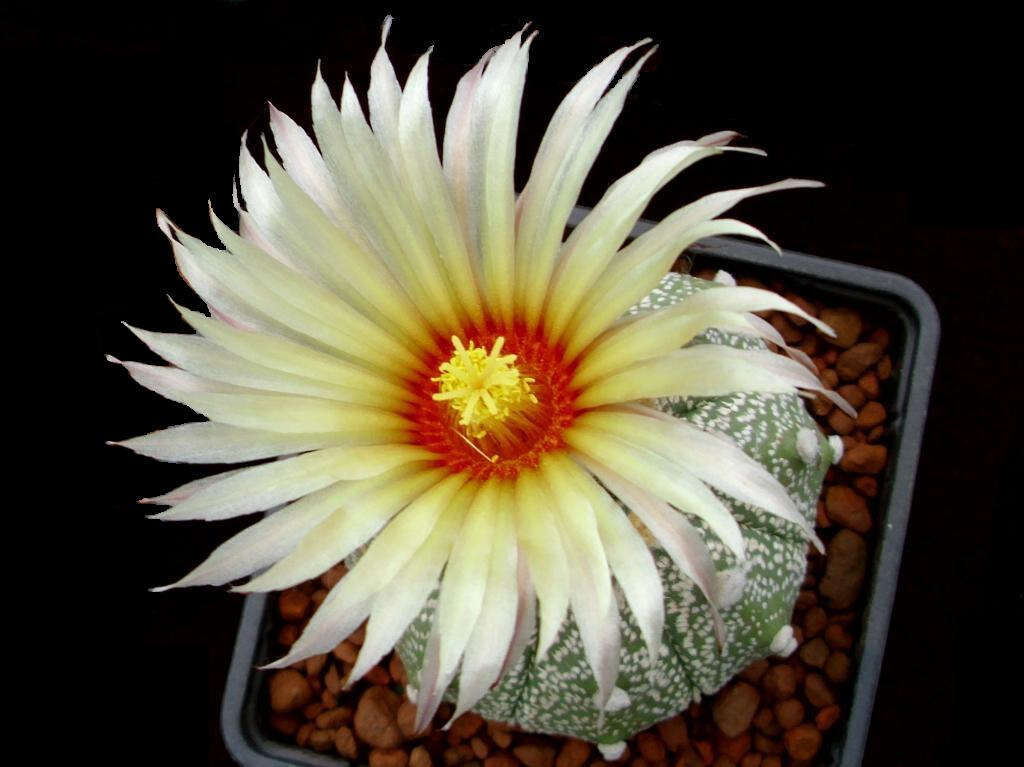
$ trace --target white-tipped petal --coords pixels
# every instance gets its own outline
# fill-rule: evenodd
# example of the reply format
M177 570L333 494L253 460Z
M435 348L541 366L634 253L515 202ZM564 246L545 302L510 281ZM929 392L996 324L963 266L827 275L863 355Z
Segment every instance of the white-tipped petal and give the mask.
M715 632L720 643L725 643L725 629L715 599L717 592L714 564L709 551L700 534L681 514L662 501L600 462L584 456L583 461L608 489L633 511L659 542L682 573L695 583L708 601Z
M421 57L410 74L400 102L398 127L401 157L410 187L410 192L418 203L421 214L433 237L435 246L449 273L454 290L464 310L475 325L483 326L484 318L478 280L465 238L465 231L459 219L454 200L439 159L427 87L428 52Z
M383 484L397 480L411 471L410 466L403 466L366 480L335 483L271 513L226 541L213 551L205 561L175 583L151 590L161 591L173 588L200 585L221 585L249 575L275 562L290 552L311 529L341 506Z
M401 441L401 432L369 432L364 435L325 432L312 434L286 434L242 428L210 422L196 422L183 424L110 444L127 448L142 455L168 462L220 464L244 462L349 444Z
M702 430L685 421L643 406L628 406L628 411L592 411L581 416L579 421L618 436L676 462L702 481L743 503L760 508L795 525L822 552L822 547L811 525L800 512L783 485L758 462L746 454L736 443L724 436Z
M476 704L498 679L509 651L516 627L518 588L517 579L518 549L515 538L514 499L512 485L506 484L501 490L492 532L493 544L487 577L487 587L481 610L466 647L461 666L458 697L452 721Z
M738 559L744 559L744 541L738 524L727 507L717 498L711 490L686 469L649 450L634 445L615 435L588 427L578 421L565 432L566 442L585 457L604 466L632 483L681 510L701 518Z
M477 490L476 482L465 483L440 515L430 533L395 576L386 581L377 575L374 559L369 560L361 571L359 562L346 578L355 574L366 581L351 584L353 588L372 588L374 584L383 584L373 601L365 638L358 657L349 675L348 684L356 682L391 649L411 622L419 613L430 595L439 586L439 577L470 502Z
M571 89L554 114L543 137L528 181L517 203L516 282L516 304L525 314L528 327L532 330L537 326L568 218L592 164L623 107L626 95L636 79L640 69L653 50L641 57L606 94L602 95L628 54L648 41L644 40L632 46L619 49L593 68Z
M245 592L253 592L281 590L316 577L347 557L370 540L400 511L443 479L443 469L435 468L413 472L393 482L372 491L339 507L305 536L295 549L270 569L235 590ZM382 547L378 547L371 561L380 563ZM402 560L400 554L392 564L396 570ZM428 513L436 508L427 501Z
M569 604L570 578L561 537L552 517L551 509L553 502L538 475L533 471L522 471L516 479L515 494L517 535L529 568L530 577L536 591L539 607L539 633L537 651L538 660L543 658L560 631Z
M584 220L575 228L562 249L561 258L549 289L544 319L545 331L551 341L559 339L585 295L608 265L655 193L685 168L701 159L722 151L713 147L702 147L692 142L680 142L652 152L633 170L614 183Z
M366 479L407 463L424 460L431 455L422 448L406 445L373 446L328 448L242 470L194 494L156 517L167 520L224 519L270 508L341 480Z
M592 384L580 396L576 404L582 408L667 396L715 397L741 391L793 393L798 389L819 393L853 416L855 412L840 396L824 387L818 379L799 363L768 351L750 351L715 345L702 345L684 349L640 362Z
M777 250L777 246L760 231L742 222L730 219L718 219L693 225L667 245L651 242L652 249L633 251L628 258L620 258L591 289L566 332L566 359L575 359L583 349L609 327L632 306L655 288L682 250L705 237L729 234L746 236L764 241ZM632 244L620 253L632 248Z
M586 490L596 517L598 529L609 565L637 622L645 642L652 667L658 664L664 624L663 586L653 556L637 530L629 521L626 514L597 482L589 481Z

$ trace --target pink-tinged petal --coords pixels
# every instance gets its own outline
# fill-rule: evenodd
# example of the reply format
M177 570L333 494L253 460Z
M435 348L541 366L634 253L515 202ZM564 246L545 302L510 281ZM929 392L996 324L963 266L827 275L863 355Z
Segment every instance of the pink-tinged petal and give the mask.
M622 76L617 84L605 95L605 90L629 53L650 41L644 40L631 46L619 49L588 72L567 94L551 119L535 158L529 179L517 202L516 280L515 303L526 315L527 325L531 330L536 328L549 280L555 265L567 220L593 162L624 105L625 97L652 49Z
M632 510L662 546L682 573L696 584L707 600L716 636L720 644L724 644L726 638L724 625L715 602L717 590L714 564L709 551L700 534L680 513L639 486L631 482L598 461L583 454L582 460L604 485Z

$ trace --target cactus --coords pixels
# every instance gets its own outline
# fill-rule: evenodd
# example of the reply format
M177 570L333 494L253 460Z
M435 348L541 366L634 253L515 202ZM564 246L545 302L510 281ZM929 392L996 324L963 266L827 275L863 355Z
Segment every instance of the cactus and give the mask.
M535 662L536 634L519 660L472 710L489 719L509 723L530 731L568 735L606 745L621 741L718 690L745 666L758 659L792 650L788 621L806 568L806 540L791 524L719 493L741 526L749 557L740 570L734 557L700 520L693 519L712 554L719 579L719 600L726 629L724 645L717 642L707 601L693 583L677 569L663 549L652 548L665 590L666 623L658 666L651 670L642 636L617 585L622 641L616 689L604 712L595 708L596 683L581 646L578 629L570 613L543 662ZM739 393L724 397L659 400L660 409L704 429L727 434L783 484L807 520L813 524L816 502L825 472L835 456L833 448L819 432L797 394ZM433 618L436 592L396 646L412 681L418 677ZM630 311L637 312L671 305L702 289L716 289L714 283L671 272L649 296ZM747 349L766 348L761 340L711 329L691 342L721 344ZM455 700L457 681L447 690L446 699ZM415 698L415 682L409 694Z

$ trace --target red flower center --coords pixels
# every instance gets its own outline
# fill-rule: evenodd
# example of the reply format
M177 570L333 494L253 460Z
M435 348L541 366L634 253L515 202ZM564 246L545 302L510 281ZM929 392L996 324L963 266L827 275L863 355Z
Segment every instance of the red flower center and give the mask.
M440 384L424 374L411 384L417 396L412 417L416 425L414 432L415 441L438 455L440 462L455 472L467 471L479 479L493 477L514 478L522 468L536 467L543 453L563 447L562 432L574 420L576 392L570 389L572 367L564 363L562 349L550 345L541 336L528 334L525 328L518 325L512 328L489 328L470 337L476 347L491 350L499 338L504 338L501 355L516 355L514 366L521 376L530 379L529 389L537 401L524 399L511 415L500 422L500 428L488 428L484 434L460 424L459 412L453 408L451 400L436 400ZM429 360L428 365L435 374L451 359L447 356ZM454 344L446 343L443 348L451 355L456 351Z

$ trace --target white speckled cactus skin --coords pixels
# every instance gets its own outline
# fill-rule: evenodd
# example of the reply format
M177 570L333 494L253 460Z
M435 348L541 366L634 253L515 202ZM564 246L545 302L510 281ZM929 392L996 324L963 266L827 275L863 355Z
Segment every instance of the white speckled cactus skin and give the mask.
M715 691L749 663L777 652L785 633L805 571L807 544L794 525L721 495L741 526L748 556L740 572L733 557L700 520L690 516L708 544L719 575L727 640L723 649L715 641L708 603L690 580L680 573L662 549L653 549L665 589L666 622L661 656L652 672L642 637L619 588L615 585L621 619L622 644L617 689L604 713L593 704L597 687L583 653L577 629L570 612L558 638L542 662L535 662L535 637L520 660L473 709L482 716L537 732L568 735L602 744L618 742L685 708L689 703ZM823 476L833 456L827 441L820 435L798 396L737 394L718 398L664 400L661 408L700 427L730 435L749 455L758 460L785 486L803 514L812 522ZM415 687L436 603L436 592L401 640L397 648ZM672 273L632 311L643 311L675 303L698 290L716 288L712 283ZM743 348L763 348L762 342L712 330L697 338L693 343L717 343ZM817 459L808 463L797 453L797 434L810 427L818 441ZM454 700L454 684L445 697Z

